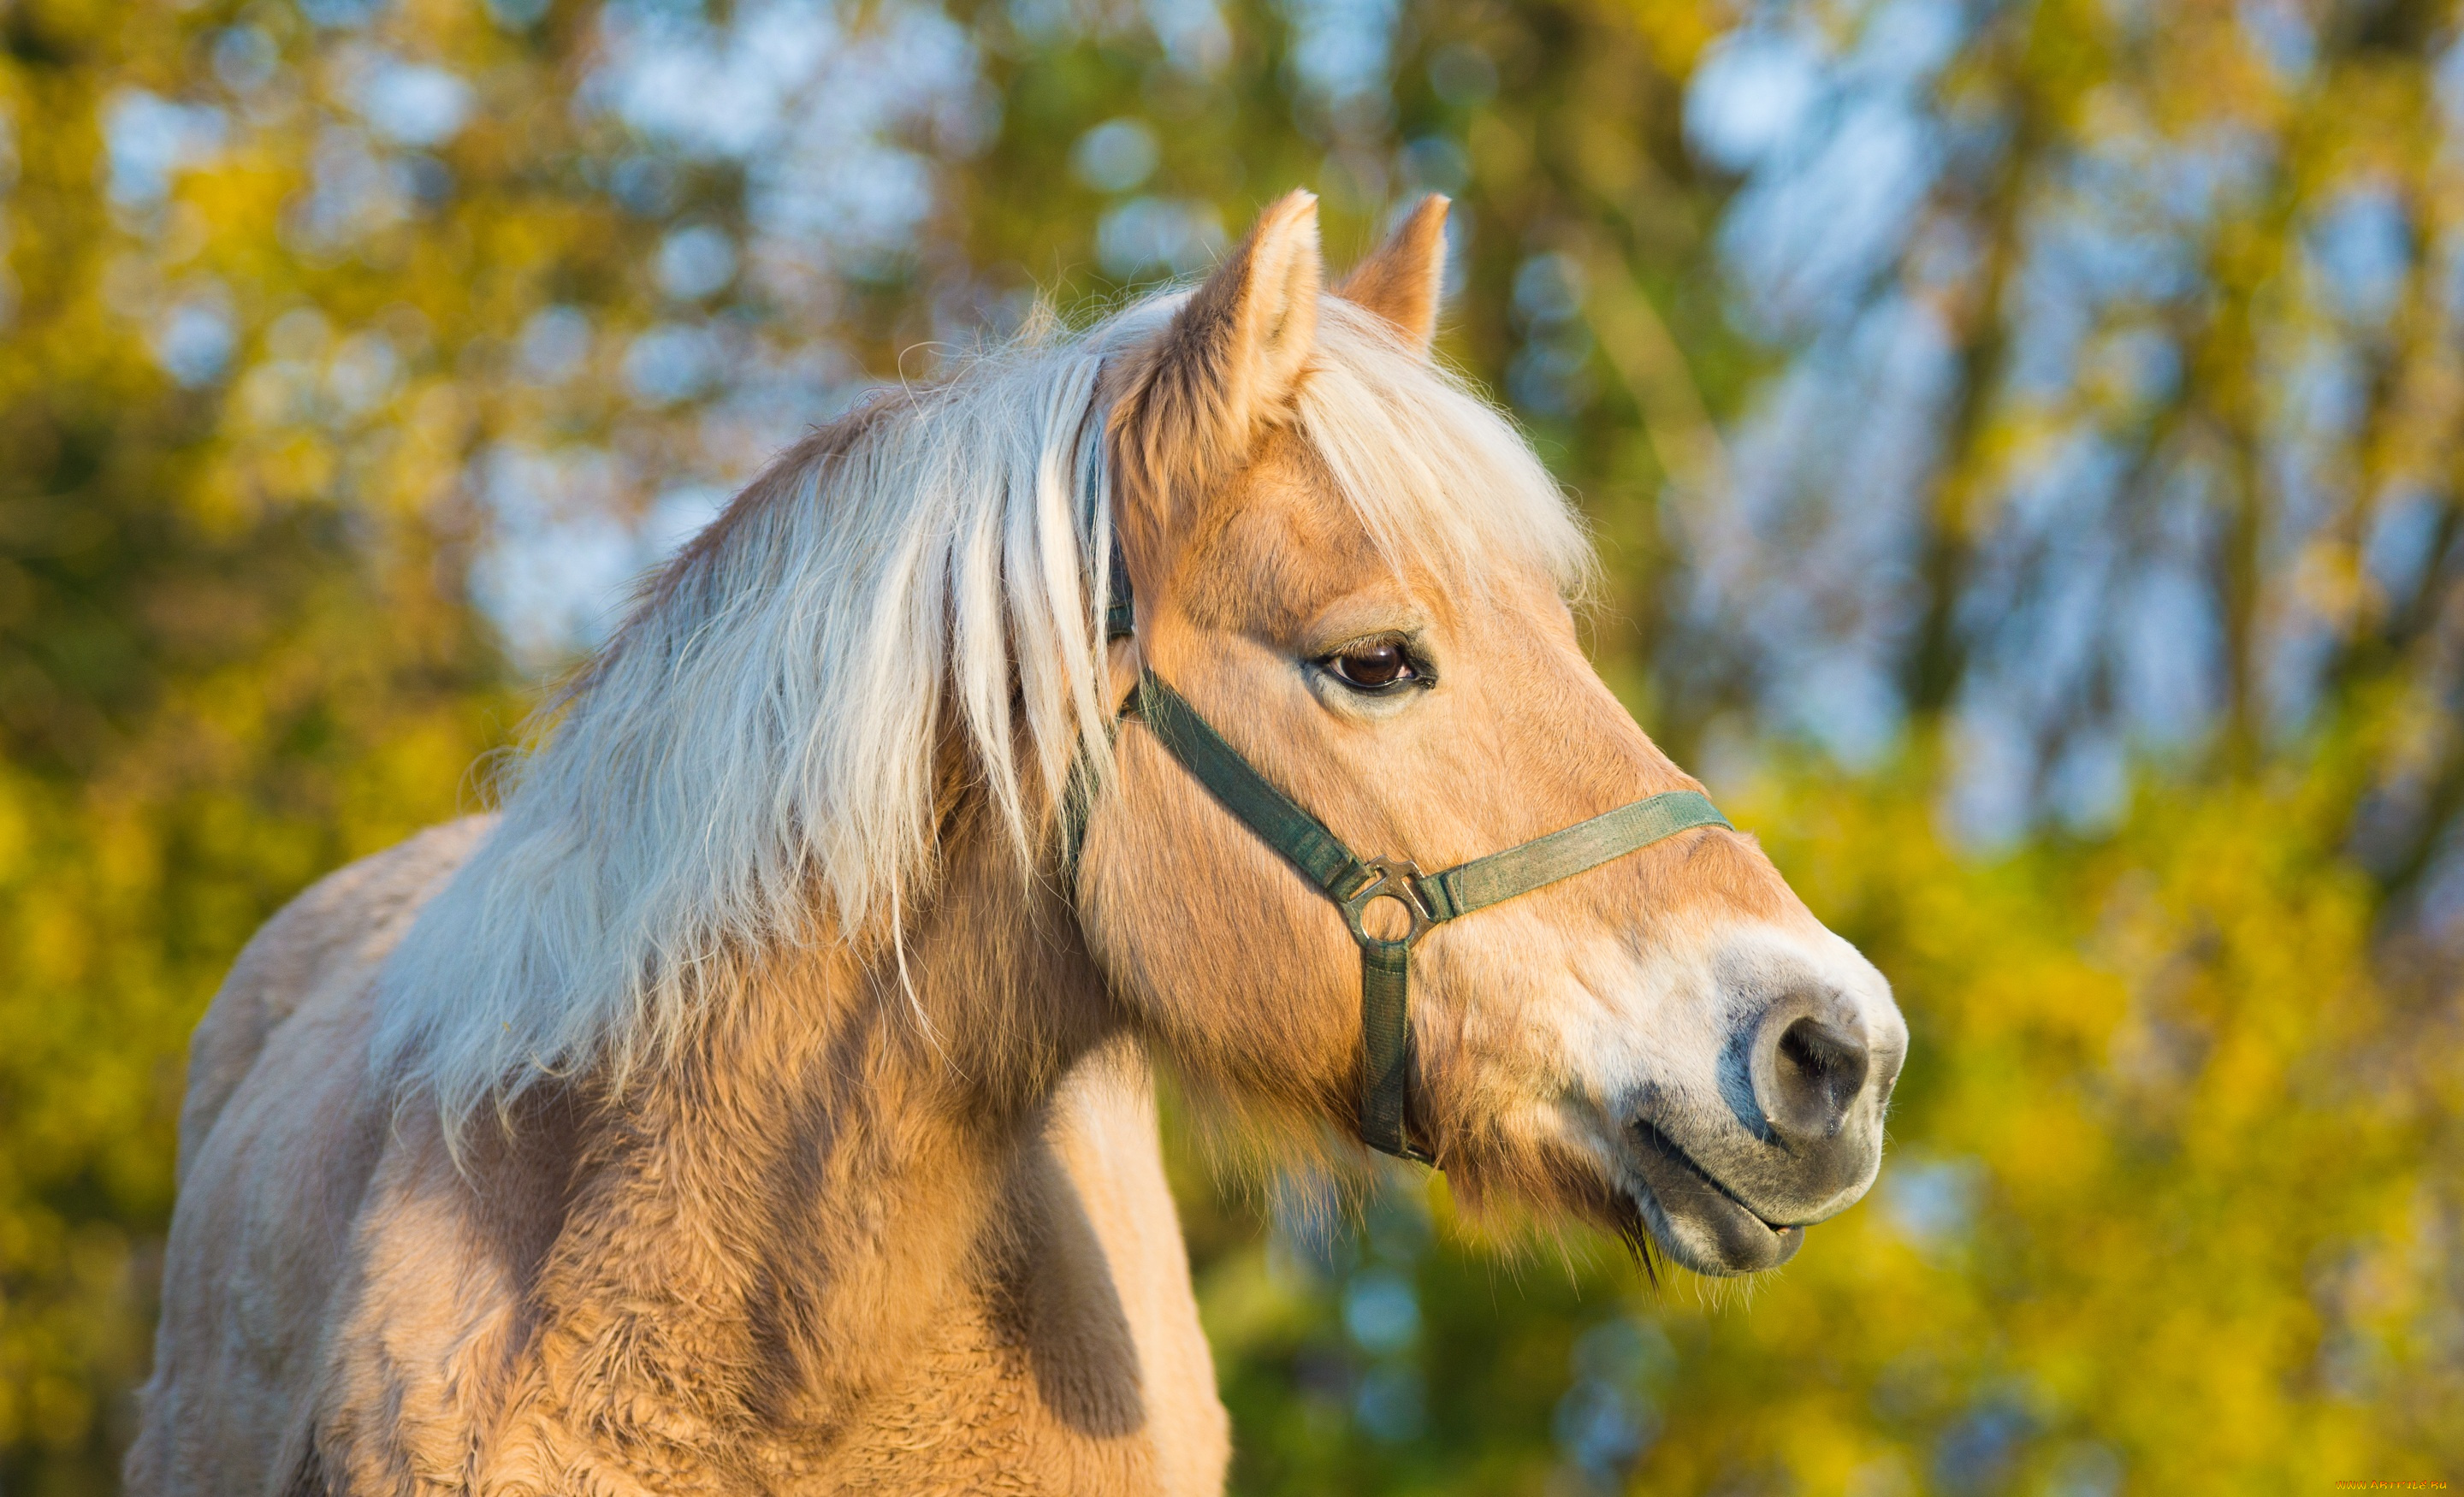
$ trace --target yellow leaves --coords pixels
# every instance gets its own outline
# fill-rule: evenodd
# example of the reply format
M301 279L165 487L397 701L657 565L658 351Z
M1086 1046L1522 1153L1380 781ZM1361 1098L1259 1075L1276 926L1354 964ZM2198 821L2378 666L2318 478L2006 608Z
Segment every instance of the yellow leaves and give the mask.
M1624 19L1643 41L1653 63L1669 77L1683 78L1689 74L1709 43L1736 24L1739 8L1717 0L1600 0L1610 12Z
M276 906L321 871L451 813L465 769L515 717L431 555L390 527L450 488L471 436L464 400L420 398L441 380L436 341L463 337L469 269L446 256L391 277L357 260L309 264L286 226L313 175L314 121L288 105L246 116L230 107L215 160L177 172L158 224L109 204L99 112L122 85L230 103L205 74L201 31L231 18L51 6L12 17L59 49L40 67L0 51L0 79L19 170L0 202L14 305L0 344L0 510L11 519L0 632L0 1462L11 1473L108 1471L116 1454L98 1414L140 1376L147 1335L146 1268L130 1241L159 1235L167 1212L182 1057L189 1028L242 941ZM220 374L181 388L158 363L164 314L182 298L229 314L230 356ZM408 441L369 440L399 403L410 415ZM269 347L283 317L323 302L284 348ZM40 1464L45 1448L78 1451L77 1464ZM263 378L242 371L289 359L294 367Z
M341 782L337 806L343 858L356 858L381 850L431 825L485 809L473 762L473 746L486 728L479 703L412 723L351 767ZM498 721L514 721L519 704L508 698L497 705Z
M32 848L32 834L24 801L33 790L0 765L0 888L11 887L26 875Z
M279 237L270 231L279 224L286 201L304 186L298 165L265 141L241 146L209 169L188 173L181 180L180 204L199 216L205 225L204 258L225 274L247 280L268 280L281 275L286 253Z
M92 950L88 928L74 907L56 897L30 895L19 909L11 935L17 946L15 965L28 982L47 988L71 987L86 974Z
M1266 1344L1294 1338L1309 1325L1317 1311L1307 1296L1298 1292L1287 1277L1279 1274L1266 1254L1241 1254L1224 1259L1199 1285L1201 1316L1210 1346L1221 1356L1237 1357Z
M476 435L473 407L453 381L440 378L417 384L400 404L403 414L396 429L396 441L382 471L363 486L363 501L383 507L405 519L434 518L460 480L461 461Z
M329 495L340 467L340 456L329 440L316 434L298 433L257 454L253 466L253 491L278 502L304 502Z
M1923 1485L1933 1442L1997 1397L2025 1408L2041 1470L2069 1451L2112 1450L2148 1489L2211 1489L2333 1476L2454 1447L2424 1442L2436 1421L2386 1418L2337 1383L2387 1388L2412 1360L2422 1308L2434 1302L2456 1195L2456 1161L2424 1150L2415 1116L2453 1102L2418 1093L2372 1057L2399 1032L2370 973L2370 893L2316 830L2335 780L2150 786L2110 840L1974 862L1948 848L1933 825L1933 779L1921 760L1873 781L1800 769L1728 797L1817 912L1861 942L1894 982L1915 1036L1881 1184L1868 1201L1811 1233L1805 1252L1741 1310L1702 1316L1661 1447L1643 1462L1642 1490L1692 1491L1740 1448L1770 1449L1799 1486L1825 1491L1897 1461ZM2435 1028L2408 1041L2445 1046L2428 1073L2464 1074L2455 1035ZM2451 1418L2464 1406L2451 1375L2420 1396Z
M128 1275L138 1269L123 1232L93 1225L72 1228L51 1212L0 1212L0 1284L38 1285L53 1292L11 1299L0 1294L0 1446L23 1442L64 1451L85 1440L101 1410L96 1388L62 1370L80 1365L105 1367L116 1379L125 1380L140 1372L127 1349L142 1345L144 1331L125 1294ZM0 1203L11 1200L13 1183L0 1171Z

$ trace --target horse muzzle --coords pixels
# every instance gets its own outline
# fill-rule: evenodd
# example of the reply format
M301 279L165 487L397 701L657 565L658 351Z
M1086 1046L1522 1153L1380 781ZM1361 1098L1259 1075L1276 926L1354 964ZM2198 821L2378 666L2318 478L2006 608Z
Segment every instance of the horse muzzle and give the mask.
M1720 1106L1682 1105L1673 1091L1651 1091L1623 1122L1619 1143L1631 1188L1657 1242L1678 1262L1706 1275L1736 1275L1776 1267L1802 1246L1806 1228L1843 1211L1862 1197L1880 1172L1885 1109L1906 1053L1906 1027L1887 997L1862 996L1848 988L1809 981L1791 985L1760 1005L1733 1029L1719 1070Z

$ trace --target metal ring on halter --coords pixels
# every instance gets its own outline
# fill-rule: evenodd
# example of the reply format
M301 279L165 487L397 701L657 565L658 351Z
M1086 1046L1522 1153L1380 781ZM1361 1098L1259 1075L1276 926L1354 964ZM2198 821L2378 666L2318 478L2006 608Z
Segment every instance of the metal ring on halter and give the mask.
M1423 876L1413 860L1378 857L1361 860L1359 868L1369 878L1352 893L1336 901L1356 942L1364 944L1414 946L1437 922L1419 891ZM1407 933L1397 937L1378 936L1365 930L1364 917L1368 906L1379 899L1392 899L1403 908L1411 921Z

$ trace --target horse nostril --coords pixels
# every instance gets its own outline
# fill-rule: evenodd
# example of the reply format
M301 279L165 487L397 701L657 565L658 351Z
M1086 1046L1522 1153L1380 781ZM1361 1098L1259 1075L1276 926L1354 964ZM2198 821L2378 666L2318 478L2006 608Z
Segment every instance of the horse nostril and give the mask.
M1757 1091L1767 1117L1781 1135L1797 1140L1827 1139L1837 1135L1865 1086L1869 1069L1869 1052L1864 1043L1853 1034L1813 1016L1800 1016L1785 1025L1774 1039L1768 1066L1756 1068Z

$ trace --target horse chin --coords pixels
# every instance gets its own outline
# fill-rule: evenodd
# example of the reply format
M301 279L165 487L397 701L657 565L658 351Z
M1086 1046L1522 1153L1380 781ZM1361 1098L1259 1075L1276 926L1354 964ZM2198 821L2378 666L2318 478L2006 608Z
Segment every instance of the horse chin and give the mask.
M1790 1260L1803 1244L1807 1230L1802 1225L1775 1225L1758 1216L1655 1130L1641 1126L1629 1134L1636 1146L1624 1153L1626 1192L1655 1243L1673 1261L1700 1274L1720 1277L1742 1276L1774 1268Z

